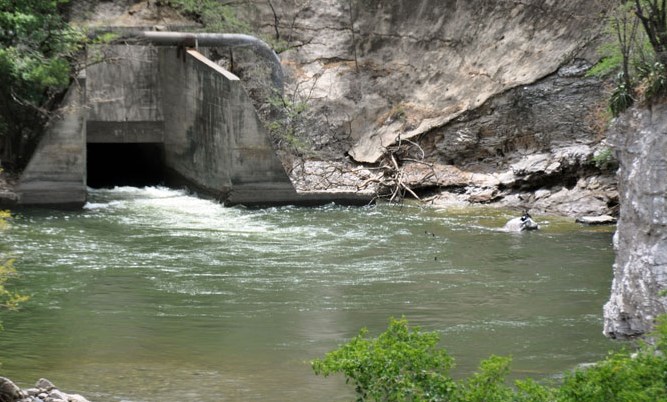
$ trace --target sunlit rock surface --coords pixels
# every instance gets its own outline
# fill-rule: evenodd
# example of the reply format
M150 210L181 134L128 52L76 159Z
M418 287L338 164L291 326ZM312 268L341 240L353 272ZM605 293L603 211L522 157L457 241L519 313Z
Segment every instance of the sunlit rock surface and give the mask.
M588 178L598 176L613 177L613 173L596 171L592 166L592 156L600 142L605 118L599 115L606 101L602 81L584 75L598 58L595 52L610 2L548 1L493 2L477 0L467 2L432 0L403 1L283 0L252 0L236 6L240 14L270 38L284 42L285 50L280 53L289 80L285 93L291 99L309 104L301 118L309 121L304 132L322 159L338 159L347 153L354 162L382 164L392 152L401 166L408 165L405 183L429 191L443 190L442 198L460 198L464 202L500 202L507 206L534 207L561 214L592 215L614 213L615 189L588 189ZM435 175L418 173L408 159L424 161L432 165ZM531 175L513 171L514 167L533 169ZM536 157L548 165L530 167ZM539 199L532 193L544 189ZM562 153L577 150L576 156Z
M611 131L610 140L617 151L620 167L618 172L621 207L615 240L616 256L611 296L604 309L605 322L604 331L607 336L618 338L630 337L645 333L651 329L657 316L667 311L667 296L664 292L667 287L667 151L667 105L662 104L646 109L631 110L617 120Z

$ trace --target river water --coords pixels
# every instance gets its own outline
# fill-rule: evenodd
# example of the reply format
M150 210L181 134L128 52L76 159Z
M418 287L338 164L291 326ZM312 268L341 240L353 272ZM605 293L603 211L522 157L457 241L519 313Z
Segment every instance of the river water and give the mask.
M350 401L353 393L340 377L322 378L313 375L308 363L368 327L373 336L385 329L389 318L405 316L410 323L441 334L442 344L456 359L455 377L468 374L489 354L513 355L513 377L550 377L579 364L601 359L614 344L602 337L602 306L609 294L613 263L612 228L586 228L558 218L537 217L543 228L538 232L511 234L496 230L511 216L505 212L476 208L444 211L414 206L395 206L246 209L230 208L168 188L121 188L91 191L89 204L80 213L28 210L17 213L9 230L1 234L4 243L18 259L19 289L33 297L19 313L2 313L5 331L0 333L0 373L26 386L45 376L65 391L82 393L94 401Z

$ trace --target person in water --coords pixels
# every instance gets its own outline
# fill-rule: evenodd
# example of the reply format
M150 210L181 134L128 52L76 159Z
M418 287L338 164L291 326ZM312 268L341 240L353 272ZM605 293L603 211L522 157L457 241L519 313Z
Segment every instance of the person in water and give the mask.
M539 229L539 225L534 221L528 211L525 211L521 217L512 219L505 224L504 229L507 231L522 231L535 230Z

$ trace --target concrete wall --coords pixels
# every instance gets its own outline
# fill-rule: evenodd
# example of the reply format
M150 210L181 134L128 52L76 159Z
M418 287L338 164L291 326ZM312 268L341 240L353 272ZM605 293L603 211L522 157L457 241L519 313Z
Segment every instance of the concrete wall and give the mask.
M105 62L94 64L87 68L87 104L89 108L87 119L87 142L100 143L129 142L162 142L164 131L162 105L162 91L157 70L157 60L158 48L147 46L114 45L116 46L93 46L89 48L88 59L104 58Z
M298 197L271 145L268 134L259 119L251 102L238 78L206 58L197 51L174 48L159 48L159 67L163 99L162 106L165 118L165 164L179 177L194 184L196 188L216 196L227 203L260 204L296 202Z
M104 57L105 62L92 65L87 70L87 79L71 87L66 99L63 118L57 120L41 142L19 184L20 204L81 206L86 201L86 143L163 143L165 165L175 182L214 196L225 203L250 205L296 203L300 199L272 148L268 135L238 78L215 64L196 51L173 47L122 46L89 49L89 58ZM118 160L121 164L123 155L118 155Z
M163 145L165 167L172 184L183 185L212 196L227 204L264 205L289 204L319 204L335 201L343 203L368 203L368 196L347 193L298 195L275 153L269 137L239 79L194 50L174 47L124 46L104 47L104 62L92 65L86 71L87 77L71 87L66 98L63 117L56 121L40 144L28 167L19 181L20 204L82 206L86 199L86 143L157 143ZM89 58L98 57L103 49L94 47L89 50ZM118 163L123 163L123 155L117 155Z
M22 175L16 190L19 198L18 203L24 205L55 205L75 208L83 206L86 201L86 133L85 118L86 114L85 101L85 79L82 75L73 84L68 91L56 118L51 121L31 160Z

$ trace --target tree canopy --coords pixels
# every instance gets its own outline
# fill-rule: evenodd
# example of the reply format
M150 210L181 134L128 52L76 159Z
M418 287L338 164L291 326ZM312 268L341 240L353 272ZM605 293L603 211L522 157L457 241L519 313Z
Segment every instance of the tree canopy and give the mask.
M17 169L23 166L37 138L50 116L49 112L57 103L59 96L69 84L76 53L82 49L84 37L82 32L70 26L62 16L64 6L67 0L0 0L0 159L5 167Z

